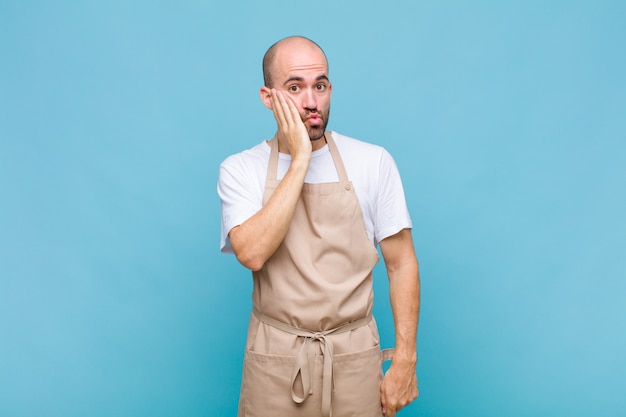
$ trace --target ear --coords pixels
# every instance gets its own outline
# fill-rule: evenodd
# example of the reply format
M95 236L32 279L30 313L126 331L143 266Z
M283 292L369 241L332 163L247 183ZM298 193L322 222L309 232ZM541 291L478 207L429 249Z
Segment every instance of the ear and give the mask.
M260 96L262 102L268 109L273 110L271 96L271 89L266 86L262 86L264 87L261 87L259 92Z

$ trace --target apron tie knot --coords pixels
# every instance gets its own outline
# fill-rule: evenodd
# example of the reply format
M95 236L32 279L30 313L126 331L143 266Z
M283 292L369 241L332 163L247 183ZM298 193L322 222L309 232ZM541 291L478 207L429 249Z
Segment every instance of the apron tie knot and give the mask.
M322 417L331 417L331 399L334 388L334 368L333 364L334 352L334 345L328 335L346 332L367 325L372 319L371 315L362 318L325 331L312 331L292 326L264 315L254 307L253 311L256 317L262 322L278 329L305 338L297 356L291 379L291 392L292 400L299 404L304 402L313 392L313 386L315 362L317 347L314 342L318 342L321 350L323 363L322 380ZM299 396L295 389L298 374L300 375L303 395Z

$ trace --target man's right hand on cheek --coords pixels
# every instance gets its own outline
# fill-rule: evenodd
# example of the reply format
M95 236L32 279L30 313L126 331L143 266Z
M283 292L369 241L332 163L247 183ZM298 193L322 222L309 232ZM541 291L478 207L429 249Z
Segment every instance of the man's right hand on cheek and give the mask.
M273 113L278 125L278 136L280 145L287 147L287 151L292 155L292 161L297 159L310 160L312 149L312 145L307 130L293 101L276 89L271 89L271 100Z

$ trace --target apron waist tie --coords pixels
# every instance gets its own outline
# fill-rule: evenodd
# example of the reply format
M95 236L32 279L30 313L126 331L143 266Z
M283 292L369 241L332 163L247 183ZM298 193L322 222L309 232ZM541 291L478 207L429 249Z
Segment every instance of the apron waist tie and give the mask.
M296 362L291 377L291 394L294 402L303 403L313 391L313 372L315 360L315 348L314 341L319 341L322 349L323 362L322 385L322 417L331 417L331 395L334 383L333 370L334 345L328 335L343 333L367 325L372 319L371 314L365 317L325 331L316 332L292 326L265 315L254 308L253 311L255 315L261 322L291 334L304 337L305 339L296 358ZM301 374L303 393L302 397L295 392L294 387L298 374ZM390 352L383 351L386 359Z

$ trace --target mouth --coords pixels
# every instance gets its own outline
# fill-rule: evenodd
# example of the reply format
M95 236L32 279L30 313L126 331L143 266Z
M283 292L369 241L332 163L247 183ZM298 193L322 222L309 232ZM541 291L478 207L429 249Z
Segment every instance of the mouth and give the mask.
M306 119L312 124L321 124L322 120L320 116L316 114L312 114Z

